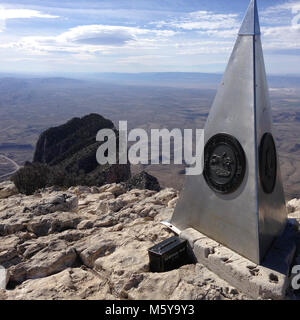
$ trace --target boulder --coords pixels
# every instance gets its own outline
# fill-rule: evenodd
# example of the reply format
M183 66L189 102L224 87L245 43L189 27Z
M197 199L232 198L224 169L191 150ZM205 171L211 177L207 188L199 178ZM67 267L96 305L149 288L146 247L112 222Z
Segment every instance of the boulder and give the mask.
M111 199L109 200L100 200L99 203L97 210L98 210L100 215L108 213L120 211L119 210L124 207L124 202L120 199Z
M21 241L19 237L15 235L10 235L8 236L4 236L0 238L1 239L0 246L0 265L5 264L7 265L13 259L18 256L17 247L17 246Z
M106 185L102 187L99 188L99 191L102 192L107 192L112 194L116 197L117 197L122 194L126 192L126 189L120 184L113 183L115 184Z
M127 190L138 189L145 189L157 191L160 191L160 186L158 180L153 176L144 171L143 171L129 179L124 185Z
M176 204L178 200L178 197L176 197L172 199L168 202L168 208L175 208Z
M8 198L9 197L18 193L17 188L16 188L14 183L10 181L5 181L0 183L0 199Z
M9 268L10 276L10 280L16 283L20 283L28 279L32 279L45 277L54 274L74 265L76 261L77 256L75 251L73 247L68 246L66 242L62 240L59 240L48 243L46 247L39 251L29 259Z
M58 211L72 211L76 212L78 208L78 199L76 195L68 193L58 193L58 194L54 196L46 197L34 204L25 208L24 209L25 212L31 212L35 214L36 215L42 215L52 213Z
M81 219L77 214L70 212L58 212L35 217L27 223L27 230L33 233L37 236L42 236L56 232L61 232L68 229L75 229L81 220Z
M106 256L110 254L114 251L116 247L116 242L112 239L108 239L104 237L100 236L94 236L96 237L92 237L78 246L80 247L76 246L76 250L79 255L79 256L84 264L85 265L93 269L94 263L99 257Z
M168 205L169 201L170 201L174 198L178 197L178 191L172 188L165 188L158 193L153 196L154 198L157 202L158 203L165 205Z

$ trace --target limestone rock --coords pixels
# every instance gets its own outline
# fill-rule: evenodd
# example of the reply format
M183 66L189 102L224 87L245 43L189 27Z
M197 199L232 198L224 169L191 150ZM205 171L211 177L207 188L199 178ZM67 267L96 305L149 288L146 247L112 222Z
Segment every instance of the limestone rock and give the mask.
M93 268L95 260L100 257L109 255L110 254L115 250L116 246L115 242L111 239L104 238L100 236L96 236L87 240L86 246L87 247L83 246L83 250L79 247L80 248L76 247L76 251L77 251L81 259L85 265L91 268Z
M46 244L48 245L30 258L16 265L9 268L10 276L10 280L17 283L21 283L25 280L45 277L56 273L74 265L77 256L75 251L73 247L69 247L63 240L59 240Z
M5 220L0 223L0 236L4 236L16 233L20 231L22 231L26 229L26 224L29 220L29 219L25 217L18 217L18 216L16 217L13 217Z
M4 263L6 267L8 263L9 263L9 261L18 256L17 247L17 246L20 242L20 240L18 236L12 235L8 235L10 236L1 237L0 248L0 265Z
M72 187L68 189L70 190L76 194L76 195L80 195L86 193L90 193L91 191L90 187L86 186L75 186L77 187Z
M24 211L27 211L35 213L33 214L41 215L51 213L58 211L77 211L78 207L78 200L77 196L71 194L63 193L64 194L59 194L51 197L42 199L40 202L36 203L31 206L25 208Z
M96 300L111 299L115 299L110 293L110 288L105 278L102 278L89 269L81 268L68 268L56 274L42 278L26 280L13 291L6 291L5 296L6 299L19 300L67 300L98 299ZM1 292L0 294L0 300L1 298Z
M168 208L175 208L176 204L178 200L178 197L176 197L172 199L168 202Z
M109 186L106 190L106 192L109 192L113 194L113 195L117 197L122 194L126 192L125 188L120 184L113 184Z
M47 188L29 196L18 194L0 200L0 263L8 272L10 290L0 289L0 299L157 299L249 299L200 264L183 266L179 269L164 273L149 273L149 265L148 248L174 235L171 231L160 222L171 218L179 193L170 187L159 192L143 189L133 189L126 191L123 185L114 183L99 187L74 187L64 191L53 188ZM299 210L289 215L297 219Z
M115 199L117 200L111 199L109 200L103 200L99 201L99 205L98 208L99 214L104 214L118 211L124 206L124 202L120 199Z
M288 213L292 213L296 211L300 211L300 199L294 199L290 200L287 204L287 207Z
M27 230L33 233L38 236L43 236L51 233L58 232L69 229L75 229L79 223L81 219L77 214L69 212L58 212L56 213L46 214L46 215L35 217L27 223Z
M78 229L80 230L89 229L93 227L94 225L93 221L88 220L84 220L80 222L77 226Z
M104 192L102 193L101 193L98 195L98 199L101 200L105 200L114 199L115 197L113 193L109 192Z
M167 205L168 205L169 201L178 196L178 191L172 188L167 188L165 189L164 189L155 195L154 198L162 204Z
M13 182L7 181L3 181L5 182L0 183L0 199L2 199L7 198L18 193L18 192Z

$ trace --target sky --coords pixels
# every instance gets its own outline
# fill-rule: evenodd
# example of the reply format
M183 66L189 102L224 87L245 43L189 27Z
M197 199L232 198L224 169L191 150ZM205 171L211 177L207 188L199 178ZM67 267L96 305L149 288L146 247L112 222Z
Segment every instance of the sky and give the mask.
M220 73L224 71L235 42L239 29L250 0L125 0L74 0L70 1L46 0L11 0L0 4L0 72L23 73L64 73L127 72L131 73L146 72L199 72ZM258 0L258 5L266 66L268 74L289 74L300 75L300 0Z

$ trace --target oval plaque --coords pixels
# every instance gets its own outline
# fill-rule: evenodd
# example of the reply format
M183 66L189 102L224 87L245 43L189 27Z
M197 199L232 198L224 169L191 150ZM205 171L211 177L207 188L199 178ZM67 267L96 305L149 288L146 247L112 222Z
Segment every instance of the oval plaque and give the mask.
M241 184L244 178L246 169L246 160L244 151L238 140L232 136L227 134L218 134L209 139L204 150L204 169L203 173L206 181L210 188L219 193L226 194L234 192Z
M259 163L260 179L262 187L265 193L272 193L275 187L277 174L277 156L275 143L271 133L266 133L262 138L259 150Z

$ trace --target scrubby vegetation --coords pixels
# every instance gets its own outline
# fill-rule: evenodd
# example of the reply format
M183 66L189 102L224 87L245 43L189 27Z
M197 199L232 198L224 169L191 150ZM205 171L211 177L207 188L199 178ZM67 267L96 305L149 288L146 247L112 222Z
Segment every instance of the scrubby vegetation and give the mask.
M17 187L18 191L27 195L33 194L35 190L45 187L49 180L50 169L49 166L42 164L31 164L27 163L24 167L19 169L12 177L11 179Z
M125 181L129 178L127 167L126 165L109 165L101 166L89 174L85 174L82 169L78 173L65 171L61 166L50 166L46 164L34 163L27 163L24 167L20 169L13 175L11 179L17 187L18 191L27 195L33 194L36 190L51 186L56 186L68 188L72 186L80 185L93 186L101 186L108 183L117 183Z

